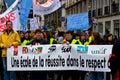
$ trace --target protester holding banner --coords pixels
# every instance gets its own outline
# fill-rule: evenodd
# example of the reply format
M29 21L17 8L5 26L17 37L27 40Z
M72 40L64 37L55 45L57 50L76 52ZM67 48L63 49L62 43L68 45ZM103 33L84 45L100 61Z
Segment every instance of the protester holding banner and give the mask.
M103 44L104 41L102 40L99 33L97 32L92 32L92 40L91 45L99 45ZM104 76L104 72L90 72L90 76L89 80L103 80Z
M110 59L109 58L111 72L112 74L112 79L115 80L120 80L120 61L119 63L120 59L120 38L118 38L113 45L112 49L112 53Z
M113 45L114 43L114 39L112 34L107 34L105 38L104 43L106 45ZM106 80L111 80L111 76L110 72L106 72Z
M7 71L7 49L11 47L12 46L17 46L21 43L20 38L18 33L12 29L13 25L11 21L7 21L6 24L6 26L7 30L6 28L0 36L0 46L2 49L2 58L3 62L4 74L4 80L14 80L15 74L13 71Z
M73 34L72 33L74 32L68 31L65 33L65 37L63 41L63 44L71 44L73 39ZM70 71L63 71L63 80L69 80L69 77L70 79L73 75L71 74L74 72Z
M63 80L69 80L71 77L71 80L78 80L80 75L80 72L78 71L72 70L68 70L70 71L64 71L63 74ZM73 41L78 40L80 39L79 38L79 36L77 39L73 39L74 37L74 32L70 31L67 31L65 34L65 39L63 40L63 44L74 44L72 43L77 44L79 44L79 41L77 42L78 41L75 42Z
M44 33L39 29L38 28L35 32L36 38L32 40L29 44L30 45L40 45L43 44L41 45L45 44L49 44L49 42L45 39L44 38ZM46 77L46 71L31 71L30 74L30 79L28 80L48 80L46 79L47 75Z
M82 45L86 46L90 44L91 43L89 35L91 34L87 34L84 32L83 31L80 35L80 45ZM88 73L85 71L80 71L80 74L81 80L85 80L85 75Z
M22 45L26 45L30 43L31 42L30 33L28 30L27 32L25 32L24 36L25 34L25 38L22 44Z
M71 44L73 39L74 32L70 31L68 31L65 33L65 37L63 41L63 44L67 44L65 43L70 44Z

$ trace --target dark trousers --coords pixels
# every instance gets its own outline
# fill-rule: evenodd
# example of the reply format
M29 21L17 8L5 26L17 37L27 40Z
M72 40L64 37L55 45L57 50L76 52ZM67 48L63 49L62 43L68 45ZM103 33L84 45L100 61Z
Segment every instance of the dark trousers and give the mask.
M29 80L47 80L46 71L30 71L30 73Z
M71 80L79 80L80 77L82 78L81 80L84 80L84 76L85 74L84 75L82 71L76 71L76 70L68 70L68 71L65 71L63 72L63 80L70 80L71 77ZM81 72L82 72L82 73ZM82 75L81 75L82 74Z
M0 80L3 80L3 68L2 57L0 55L0 73L1 79ZM1 54L1 50L0 52Z
M110 72L106 72L106 80L111 80L111 73Z
M112 75L113 80L120 80L120 69L117 69L115 73L113 74Z

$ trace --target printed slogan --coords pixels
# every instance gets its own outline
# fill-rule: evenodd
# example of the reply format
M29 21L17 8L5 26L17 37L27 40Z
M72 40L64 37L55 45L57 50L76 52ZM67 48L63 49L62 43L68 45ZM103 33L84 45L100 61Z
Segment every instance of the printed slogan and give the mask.
M92 45L88 46L72 45L41 45L39 46L18 46L17 49L17 51L15 47L13 47L7 50L7 58L8 70L13 71L20 71L29 70L27 71L36 70L76 70L91 71L108 72L110 72L108 59L111 52L112 45Z

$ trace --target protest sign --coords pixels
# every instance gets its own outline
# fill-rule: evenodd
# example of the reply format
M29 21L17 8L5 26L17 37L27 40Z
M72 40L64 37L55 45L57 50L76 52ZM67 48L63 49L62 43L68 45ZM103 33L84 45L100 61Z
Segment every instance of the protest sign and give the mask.
M90 25L89 27L89 23L88 12L84 13L78 14L75 14L67 16L67 30L85 30L89 29Z

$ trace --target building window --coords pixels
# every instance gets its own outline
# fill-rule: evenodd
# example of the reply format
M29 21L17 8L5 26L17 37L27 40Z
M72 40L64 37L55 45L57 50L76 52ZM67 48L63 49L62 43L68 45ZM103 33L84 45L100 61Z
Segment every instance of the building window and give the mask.
M117 4L119 3L119 0L114 0L116 5Z
M111 21L106 21L105 24L105 34L109 34L110 33L111 25Z
M80 4L80 12L82 12L82 2L80 2L79 6Z
M98 16L102 16L102 12L103 8L102 10L103 4L103 0L99 0L99 5L98 12Z
M119 12L119 0L115 0L113 1L112 2L111 8L112 12L113 13Z
M115 20L113 21L114 23L114 35L117 35L115 36L120 37L120 20Z
M77 6L74 6L74 14L77 13Z
M96 0L94 0L94 6L93 8L95 11L97 4Z
M102 22L98 22L98 31L103 37L103 23Z
M106 0L106 6L110 6L110 0Z
M84 0L84 6L83 11L86 12L87 10L87 6L86 8L87 2L88 1Z
M103 4L103 0L99 0L99 8L102 8Z

